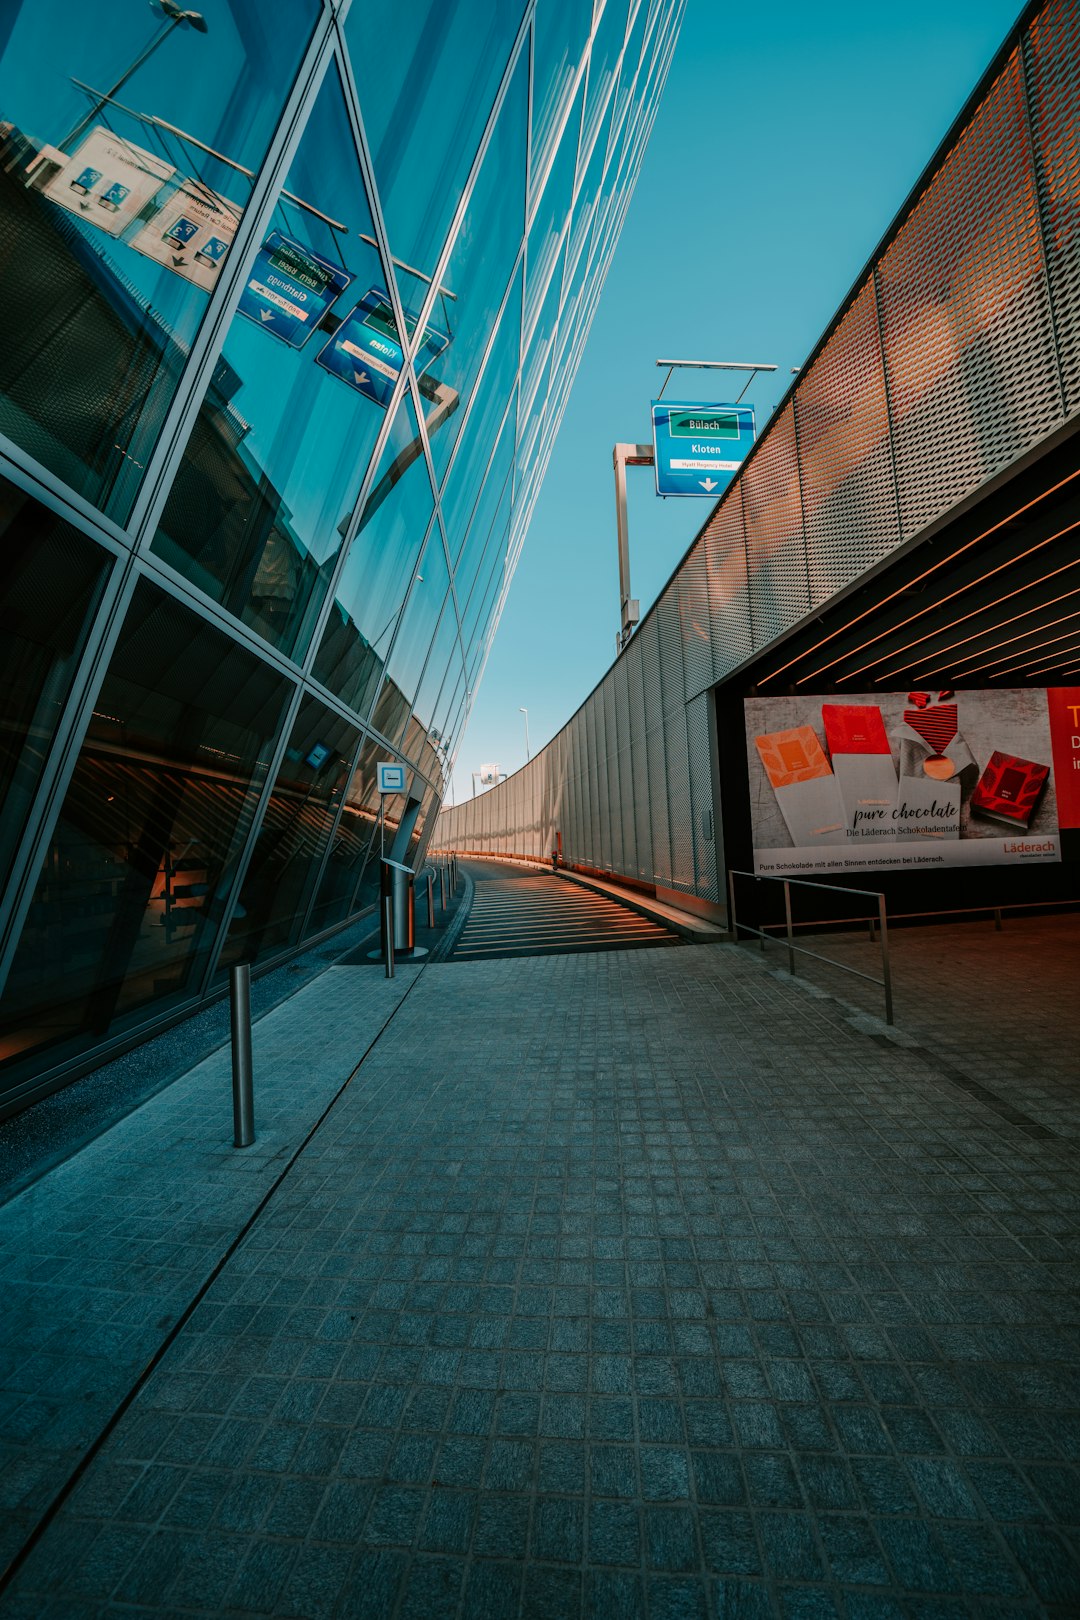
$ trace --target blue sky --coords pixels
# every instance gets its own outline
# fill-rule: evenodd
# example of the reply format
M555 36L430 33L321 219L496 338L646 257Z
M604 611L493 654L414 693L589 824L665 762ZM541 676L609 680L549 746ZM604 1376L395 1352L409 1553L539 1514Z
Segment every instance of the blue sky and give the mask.
M560 729L612 661L619 613L611 452L614 442L649 438L649 403L663 380L654 363L661 356L770 361L780 366L774 380L758 379L751 394L760 427L838 306L1020 11L1016 0L834 0L828 7L787 0L756 6L690 0L644 165L559 434L455 771L455 800L471 794L471 773L491 761L512 772L525 762L525 731L519 706L527 707L534 754ZM710 511L708 500L658 500L649 469L630 469L631 585L645 612ZM675 375L667 392L675 397L707 397L692 371Z

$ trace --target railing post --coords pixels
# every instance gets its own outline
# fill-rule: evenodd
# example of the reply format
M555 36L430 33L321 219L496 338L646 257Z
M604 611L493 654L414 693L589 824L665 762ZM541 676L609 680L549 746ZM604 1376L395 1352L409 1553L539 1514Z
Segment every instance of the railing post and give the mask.
M439 869L441 904L441 910L446 913L448 900L447 893L446 868L444 862Z
M391 896L387 896L384 900L384 917L386 944L386 954L385 977L391 980L395 975L395 957L394 934L393 901Z
M738 944L738 927L736 911L734 876L734 872L729 869L728 874L729 921L734 943Z
M230 967L230 1015L232 1058L232 1087L235 1148L246 1148L255 1142L250 997L250 964L244 963Z
M1000 906L994 908L995 931L1002 931L1003 926Z
M788 973L794 976L796 971L795 964L795 954L793 946L793 935L790 890L790 883L785 879L784 884L785 918L788 953Z
M882 959L882 971L885 1002L885 1020L888 1026L893 1024L893 1000L885 902L884 895L880 895L878 901L878 920L880 935Z
M428 871L428 927L433 929L435 925L434 902L434 869Z

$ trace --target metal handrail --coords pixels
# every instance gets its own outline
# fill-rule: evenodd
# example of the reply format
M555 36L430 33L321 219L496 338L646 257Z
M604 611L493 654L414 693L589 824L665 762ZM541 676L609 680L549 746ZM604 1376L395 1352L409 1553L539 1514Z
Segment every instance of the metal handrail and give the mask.
M789 974L796 975L795 953L803 954L861 978L884 989L885 1021L888 1025L894 1024L891 970L889 955L885 895L879 891L870 891L809 880L792 879L728 869L729 916L731 931L737 944L739 929L759 938L761 952L772 936L764 930L751 927L737 920L734 878L744 877L756 882L782 883L784 890L785 924ZM882 975L879 979L849 965L794 944L790 889L793 884L797 886L867 897L877 901L876 923L879 931L882 961ZM875 918L872 912L864 919L870 922L873 937Z

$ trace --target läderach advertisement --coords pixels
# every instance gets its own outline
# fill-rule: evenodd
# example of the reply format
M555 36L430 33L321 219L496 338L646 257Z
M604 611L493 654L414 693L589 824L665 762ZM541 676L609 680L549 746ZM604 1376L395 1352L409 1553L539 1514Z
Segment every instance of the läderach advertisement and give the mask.
M870 695L754 697L745 702L755 872L776 876L874 869L1013 864L1061 860L1060 828L1080 825L1080 758L1080 688L959 691L931 690Z

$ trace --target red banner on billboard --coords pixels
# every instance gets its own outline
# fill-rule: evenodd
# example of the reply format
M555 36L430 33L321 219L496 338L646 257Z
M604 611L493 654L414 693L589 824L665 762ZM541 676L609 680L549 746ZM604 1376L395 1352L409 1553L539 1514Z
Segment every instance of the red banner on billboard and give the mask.
M1080 828L1080 687L1048 688L1047 699L1057 797L1059 827L1071 829Z

